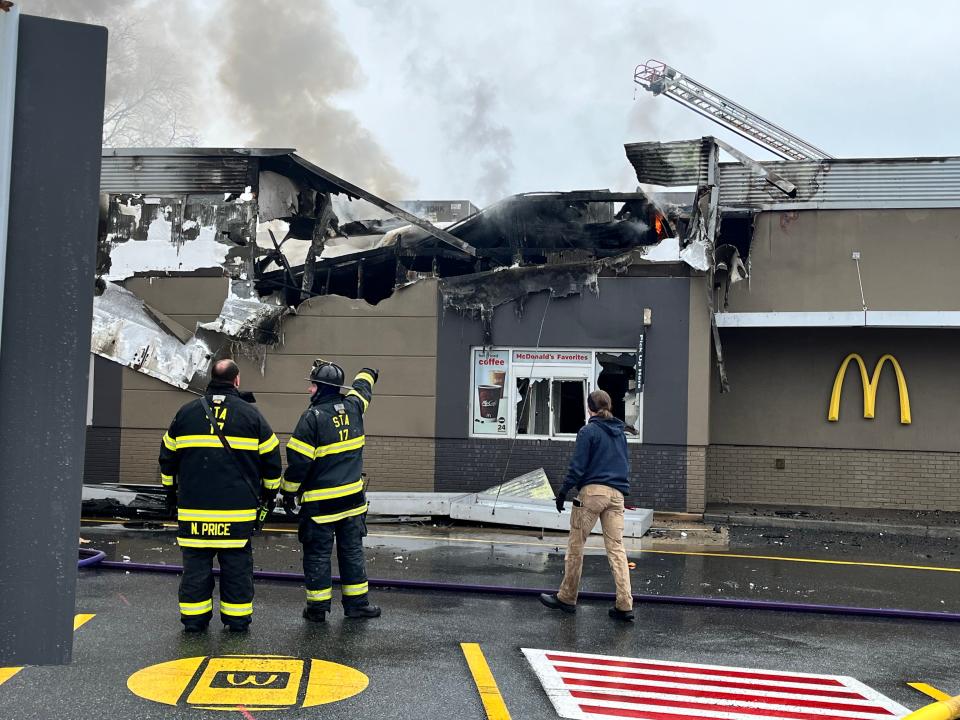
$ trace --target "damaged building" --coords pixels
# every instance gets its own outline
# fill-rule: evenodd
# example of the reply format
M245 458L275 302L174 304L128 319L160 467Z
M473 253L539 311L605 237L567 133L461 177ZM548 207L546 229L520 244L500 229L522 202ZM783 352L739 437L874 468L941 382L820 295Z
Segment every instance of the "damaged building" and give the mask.
M631 144L625 148L643 192L543 192L511 196L479 211L467 201L390 203L314 165L291 150L113 150L104 155L86 481L156 484L158 439L178 407L205 386L212 359L229 355L240 362L243 382L281 437L291 432L306 403L305 373L316 356L346 367L378 366L382 375L368 416L365 458L371 489L473 492L543 466L555 486L562 481L588 393L599 386L611 393L616 414L626 420L633 466L631 504L662 510L702 512L706 506L748 503L960 510L960 497L931 479L960 465L960 450L945 421L953 393L943 350L960 315L948 260L960 201L960 160L834 160L757 163L713 137L688 142ZM894 356L909 388L908 423L897 409L898 372L867 377L878 358ZM833 391L840 362L853 353L868 363L864 395L851 379ZM898 485L905 475L927 484L925 494ZM854 360L847 375L862 377ZM722 149L735 161L719 162Z

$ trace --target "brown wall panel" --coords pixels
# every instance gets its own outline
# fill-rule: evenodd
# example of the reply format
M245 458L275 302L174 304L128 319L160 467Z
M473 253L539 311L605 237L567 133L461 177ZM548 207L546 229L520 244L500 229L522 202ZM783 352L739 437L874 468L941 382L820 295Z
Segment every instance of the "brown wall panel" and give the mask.
M378 368L381 374L375 390L376 394L397 395L434 396L436 380L436 365L432 358L414 358L398 356L351 356L324 354L322 358L340 365L344 368L348 386L357 372L364 367ZM241 382L244 389L253 391L304 393L308 384L307 378L313 361L318 355L296 355L269 353L266 360L265 372L261 375L259 362L237 357L241 370Z
M955 256L960 209L889 210L851 210L768 212L759 214L750 253L751 279L731 288L728 312L815 311L860 311L862 306L856 263L850 258L853 250L861 252L860 266L867 304L870 310L960 310L960 295L956 288Z
M960 374L956 370L956 359L960 354L960 333L940 330L820 329L729 329L721 331L726 367L732 391L720 395L715 378L711 403L711 443L720 445L769 446L924 451L960 451L957 399L960 395ZM882 354L892 353L903 368L911 403L913 424L900 424L898 393L894 374L888 363L880 378L874 419L863 418L863 395L858 367L853 363L848 369L841 397L839 422L828 422L827 415L833 383L842 360L853 351L862 355L870 375Z
M365 432L369 435L396 437L418 437L427 438L433 436L435 409L434 399L430 397L396 396L376 394L365 417ZM301 415L308 406L308 394L258 393L257 406L277 433L291 433Z
M277 349L278 353L310 355L314 357L328 355L401 355L419 357L435 357L437 347L436 317L329 317L302 316L284 322L283 343Z
M209 277L192 276L186 277L132 278L124 281L123 285L155 309L167 315L207 315L218 316L229 289L228 280L224 277Z
M353 316L360 317L437 316L437 284L435 280L424 280L397 291L390 297L375 305L371 305L362 300L358 300L336 296L315 297L300 305L297 310L298 315L308 317Z

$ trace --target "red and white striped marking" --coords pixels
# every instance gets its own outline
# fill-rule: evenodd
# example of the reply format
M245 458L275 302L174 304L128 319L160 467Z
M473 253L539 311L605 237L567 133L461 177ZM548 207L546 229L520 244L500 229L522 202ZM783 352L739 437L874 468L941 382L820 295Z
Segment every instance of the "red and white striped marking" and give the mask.
M808 674L695 664L523 648L524 652L560 717L575 720L608 720L619 718L654 720L683 720L690 718L729 720L896 720L908 714L908 710L851 677Z

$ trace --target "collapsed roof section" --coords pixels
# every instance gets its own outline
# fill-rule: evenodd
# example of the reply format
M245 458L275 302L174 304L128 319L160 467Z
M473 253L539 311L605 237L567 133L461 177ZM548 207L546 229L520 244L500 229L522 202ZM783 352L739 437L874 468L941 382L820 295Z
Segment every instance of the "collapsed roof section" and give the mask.
M705 261L680 247L692 217L679 206L660 206L643 192L623 193L600 191L532 193L513 196L463 218L463 206L475 210L470 202L457 201L459 221L431 223L315 165L287 149L111 149L103 155L101 232L99 241L97 316L93 352L179 387L196 390L204 384L210 361L226 348L239 344L260 353L280 338L280 319L311 296L334 294L379 303L399 288L426 276L444 278L445 306L488 318L495 306L545 289L557 294L595 287L597 272L627 263L683 263L705 270ZM229 277L229 290L218 318L193 329L175 327L121 286L130 277L212 274ZM419 205L439 220L438 202Z

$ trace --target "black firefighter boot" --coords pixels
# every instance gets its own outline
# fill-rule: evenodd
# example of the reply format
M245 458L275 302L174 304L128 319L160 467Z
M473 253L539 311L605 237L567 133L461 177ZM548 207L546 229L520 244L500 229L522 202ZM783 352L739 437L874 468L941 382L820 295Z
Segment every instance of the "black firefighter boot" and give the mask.
M381 608L377 606L368 603L364 605L345 607L344 610L345 617L357 619L367 619L376 618L381 615Z
M326 611L307 605L304 609L302 615L307 620L313 622L321 623L325 622Z

